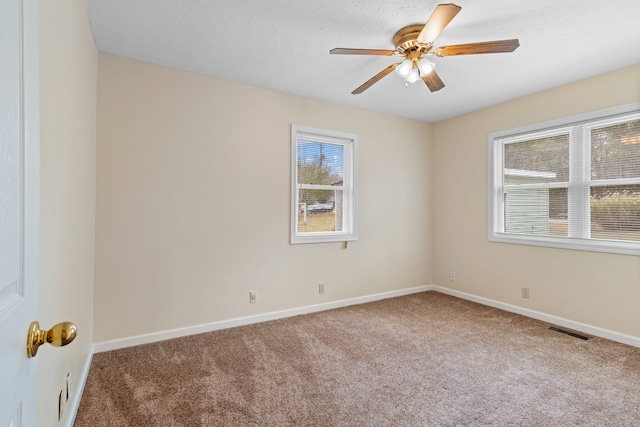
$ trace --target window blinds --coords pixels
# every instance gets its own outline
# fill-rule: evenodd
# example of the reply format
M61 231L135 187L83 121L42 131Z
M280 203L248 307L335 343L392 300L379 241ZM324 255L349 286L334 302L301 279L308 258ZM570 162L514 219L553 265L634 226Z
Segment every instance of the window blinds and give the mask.
M582 123L551 130L502 139L502 216L503 232L512 234L583 239L599 239L621 241L640 241L640 118L636 115L603 120L593 123Z

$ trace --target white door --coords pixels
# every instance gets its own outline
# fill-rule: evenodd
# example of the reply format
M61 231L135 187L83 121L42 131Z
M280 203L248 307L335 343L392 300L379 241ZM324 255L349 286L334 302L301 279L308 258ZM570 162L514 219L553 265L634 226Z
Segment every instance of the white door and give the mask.
M38 288L38 225L37 216L38 182L38 87L37 0L0 0L0 328L2 335L0 342L0 427L36 426L36 358L28 358L26 350L27 334L31 320L36 320Z

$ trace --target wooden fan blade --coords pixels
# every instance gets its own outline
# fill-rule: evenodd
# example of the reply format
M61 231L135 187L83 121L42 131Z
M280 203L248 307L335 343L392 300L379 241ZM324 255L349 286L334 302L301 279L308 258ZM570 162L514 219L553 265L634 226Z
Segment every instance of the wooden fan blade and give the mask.
M435 50L435 54L439 57L460 55L477 54L512 52L519 47L519 39L511 39L509 40L504 40L484 42L464 44L439 47Z
M360 94L387 75L394 71L398 64L392 64L377 74L352 92L352 94Z
M458 14L461 9L461 7L454 4L439 4L436 8L424 27L417 39L421 43L428 44L433 42L454 17Z
M438 75L435 70L426 75L421 78L425 83L431 92L437 91L445 87L445 85Z
M390 56L398 53L397 51L393 50L369 49L363 49L341 48L335 48L330 50L330 54L339 54L362 55L377 55Z

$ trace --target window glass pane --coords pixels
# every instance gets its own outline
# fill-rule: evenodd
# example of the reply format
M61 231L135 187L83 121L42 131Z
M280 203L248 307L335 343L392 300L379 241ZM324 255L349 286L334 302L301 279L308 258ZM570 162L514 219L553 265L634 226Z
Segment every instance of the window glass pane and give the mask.
M640 120L629 121L629 122L591 129L590 135L591 145L591 179L596 180L640 177Z
M323 190L301 189L298 193L299 206L298 207L298 232L302 233L343 231L343 218L342 214L343 198L343 191L339 190Z
M549 235L555 236L568 237L568 192L567 188L555 188L553 189L549 189Z
M554 182L569 182L569 134L563 134L513 143L504 144L504 181L505 185L514 184L524 184Z
M504 210L505 233L547 236L568 236L567 201L567 188L551 189L541 189L511 189L505 193Z
M344 146L339 144L322 143L299 140L297 143L297 169L298 183L303 184L328 185L342 185L344 178Z
M592 187L590 200L591 220L591 238L632 241L640 241L640 185Z

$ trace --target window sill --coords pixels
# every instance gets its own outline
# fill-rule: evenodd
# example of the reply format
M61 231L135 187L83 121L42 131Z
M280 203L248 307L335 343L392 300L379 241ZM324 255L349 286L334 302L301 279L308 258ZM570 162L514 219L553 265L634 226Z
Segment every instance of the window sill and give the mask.
M319 233L309 233L309 235L296 236L292 236L290 243L293 245L298 244L329 243L338 242L350 242L357 241L357 236L351 234L343 233L333 233L329 234Z
M640 242L631 242L609 241L593 239L559 238L540 236L536 236L518 235L502 233L491 233L488 240L492 242L506 243L556 248L597 252L611 253L640 256Z

